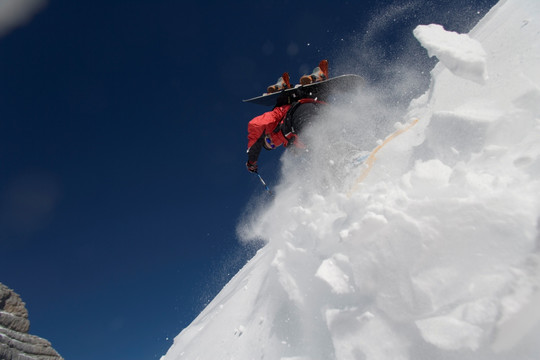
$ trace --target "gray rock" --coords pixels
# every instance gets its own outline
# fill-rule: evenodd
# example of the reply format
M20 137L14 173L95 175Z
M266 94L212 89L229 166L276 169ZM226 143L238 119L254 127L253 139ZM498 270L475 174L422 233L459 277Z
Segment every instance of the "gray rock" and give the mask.
M0 283L0 360L63 360L63 358L55 351L47 340L34 335L28 334L30 323L28 319L28 312L20 296L11 289Z

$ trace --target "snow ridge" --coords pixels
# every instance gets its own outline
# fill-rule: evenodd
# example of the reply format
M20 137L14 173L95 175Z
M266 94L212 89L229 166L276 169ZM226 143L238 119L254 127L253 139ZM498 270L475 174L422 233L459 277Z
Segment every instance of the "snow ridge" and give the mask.
M540 2L533 0L500 1L469 34L448 33L438 25L418 26L414 35L440 63L432 70L432 83L428 91L410 104L407 114L392 127L384 124L371 132L381 135L378 142L366 141L366 109L330 110L320 129L313 129L311 141L315 145L307 155L285 154L282 159L283 176L274 200L262 208L256 218L242 225L254 239L266 239L267 245L240 271L190 326L183 330L162 360L199 359L277 359L286 360L347 359L387 360L480 359L539 359L540 347L536 339L540 328L540 103ZM374 162L367 176L365 159L372 155ZM406 128L387 143L389 133Z

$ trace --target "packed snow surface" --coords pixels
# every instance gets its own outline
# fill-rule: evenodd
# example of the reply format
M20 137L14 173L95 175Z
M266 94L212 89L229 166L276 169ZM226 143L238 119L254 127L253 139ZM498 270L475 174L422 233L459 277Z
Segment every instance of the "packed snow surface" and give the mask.
M201 359L270 359L293 360L364 359L368 360L503 359L540 359L540 264L539 260L540 172L540 0L512 0L498 3L469 34L455 34L437 25L419 26L413 33L430 55L440 60L432 72L432 83L426 94L414 100L393 126L370 129L369 99L359 98L360 109L330 109L327 116L336 119L322 122L310 141L316 145L308 155L285 154L282 159L282 180L276 188L276 197L240 225L240 234L266 240L266 244L176 340L162 360ZM383 131L378 142L366 135ZM374 101L370 109L381 110Z

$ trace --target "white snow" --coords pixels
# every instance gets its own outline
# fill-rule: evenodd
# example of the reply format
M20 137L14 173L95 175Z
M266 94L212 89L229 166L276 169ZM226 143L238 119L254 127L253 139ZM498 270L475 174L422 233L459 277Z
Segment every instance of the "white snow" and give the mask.
M436 25L420 26L414 33L424 47L441 61L432 71L432 84L424 95L414 100L395 127L379 125L385 130L379 141L366 140L366 128L374 124L368 111L385 111L373 98L370 107L349 110L333 109L328 114L332 121L323 122L311 142L318 143L306 157L286 153L282 159L282 180L276 189L276 197L238 227L240 235L268 241L195 320L177 336L163 360L200 359L274 359L289 360L344 359L387 360L540 359L540 135L540 0L511 0L499 2L469 34L453 34ZM362 165L354 162L365 150L372 152Z
M334 254L331 259L324 259L314 275L326 282L334 293L339 294L344 294L354 292L354 287L349 283L350 277L340 268L339 263L348 264L349 260L344 254Z
M435 56L451 71L456 75L483 84L488 80L486 65L486 54L480 42L471 38L465 34L459 34L455 32L447 32L441 25L432 24L430 25L420 25L413 32L424 48L426 48L430 57Z

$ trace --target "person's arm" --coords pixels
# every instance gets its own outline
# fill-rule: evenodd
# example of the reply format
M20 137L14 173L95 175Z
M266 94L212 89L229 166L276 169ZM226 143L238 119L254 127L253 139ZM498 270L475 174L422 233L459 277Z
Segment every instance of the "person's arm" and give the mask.
M258 168L257 164L258 158L263 146L264 138L264 132L259 139L247 150L248 158L248 160L246 164L248 171L253 172L257 172Z
M264 143L265 132L273 131L291 106L287 105L286 106L276 107L271 111L267 112L252 119L248 124L248 150L247 148L248 159L246 166L250 172L257 172L257 162Z
M251 120L248 124L248 147L247 152L248 156L248 160L246 164L248 171L253 172L257 172L257 164L258 158L262 149L264 140L265 132L267 125L276 121L276 117L274 111L270 111L256 117Z

